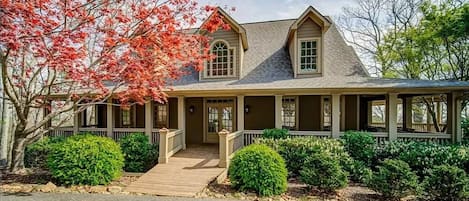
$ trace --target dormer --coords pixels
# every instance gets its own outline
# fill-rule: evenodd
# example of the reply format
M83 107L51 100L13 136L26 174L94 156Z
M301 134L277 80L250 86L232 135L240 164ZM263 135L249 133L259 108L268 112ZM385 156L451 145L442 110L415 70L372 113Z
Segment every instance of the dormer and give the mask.
M248 47L247 38L245 29L221 8L217 8L214 12L217 12L222 18L224 22L229 25L230 30L220 29L213 33L205 33L211 38L210 43L210 53L217 56L214 60L206 62L204 70L200 72L199 79L204 80L238 79L242 73L243 60L244 54Z
M331 25L330 20L318 12L317 10L310 6L306 10L292 25L289 31L287 43L288 48L295 78L319 76L322 76L324 65L323 57L324 53L324 35Z

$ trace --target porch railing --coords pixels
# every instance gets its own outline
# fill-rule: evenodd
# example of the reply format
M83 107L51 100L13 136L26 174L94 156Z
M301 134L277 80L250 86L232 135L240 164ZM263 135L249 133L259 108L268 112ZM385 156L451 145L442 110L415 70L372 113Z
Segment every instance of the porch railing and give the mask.
M331 136L331 132L329 131L289 131L291 138L304 137L311 137L326 138L330 138ZM254 143L255 139L263 137L262 136L263 130L245 130L244 133L244 145L246 146L251 144Z
M99 136L105 137L110 137L114 140L117 141L124 137L132 134L133 133L145 133L145 129L143 128L113 128L111 136L108 136L107 132L107 128L80 127L79 129L79 133L90 133ZM73 135L74 133L74 128L72 127L61 127L53 130L49 131L48 136L57 137L69 137ZM153 144L157 144L159 141L159 130L157 129L153 129L150 136L149 137L149 141Z
M184 148L183 139L184 131L182 130L171 130L164 128L159 131L160 138L159 147L159 154L158 163L163 164L168 163L169 158L180 150Z
M73 135L74 134L74 130L73 127L61 127L53 130L49 131L48 136L55 137L68 137Z
M145 133L145 129L143 128L113 128L113 133L112 137L115 141L119 141L120 139L124 137L132 134L133 133Z
M238 131L231 133L227 130L223 130L218 133L219 135L219 167L228 167L231 158L235 152L244 146L244 131Z
M414 131L425 132L429 131L433 132L436 132L434 127L432 123L429 124L425 123L412 123L412 129L416 130ZM370 126L376 127L380 127L384 128L386 126L385 123L371 123ZM440 126L438 127L442 128L447 125L442 123L438 125ZM398 128L403 126L403 123L397 123Z
M107 135L107 128L79 128L79 133L92 133L92 134L104 137L108 136Z

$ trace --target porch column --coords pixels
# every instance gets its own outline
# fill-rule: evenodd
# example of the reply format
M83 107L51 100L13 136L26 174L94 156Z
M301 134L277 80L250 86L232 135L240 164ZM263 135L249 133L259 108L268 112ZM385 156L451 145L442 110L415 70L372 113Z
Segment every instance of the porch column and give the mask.
M244 106L244 96L237 96L237 131L244 130L244 113L245 115Z
M275 128L281 129L282 127L282 95L275 95Z
M386 99L386 129L388 132L389 141L392 141L397 140L397 93L388 93Z
M447 103L448 111L447 117L448 119L448 133L451 134L453 142L460 142L462 141L462 137L461 116L461 110L462 112L461 101L460 97L461 94L457 92L452 92L454 93L448 94L447 98L448 104Z
M370 127L372 124L372 115L373 113L372 100L369 100L367 103L367 125L368 123L367 127Z
M178 110L177 108L178 114L178 128L179 130L183 130L182 140L183 150L187 149L186 148L186 143L185 120L185 101L184 96L178 96Z
M77 113L77 105L74 105L73 108L73 134L77 134L79 133L80 121L80 115L81 114Z
M152 137L153 121L153 113L152 111L153 101L151 100L145 103L145 134L149 139L150 142L154 142L152 141L153 135Z
M107 127L106 132L107 130L107 137L111 138L113 137L114 119L113 111L112 98L109 98L107 102L106 113L106 118L107 124L106 122Z
M407 129L412 129L412 104L413 98L411 97L404 97L403 100L403 121L403 129L407 131L409 130Z
M339 138L340 136L340 127L341 123L340 119L340 98L341 98L340 94L332 94L332 102L331 100L332 106L332 115L331 136L334 138Z

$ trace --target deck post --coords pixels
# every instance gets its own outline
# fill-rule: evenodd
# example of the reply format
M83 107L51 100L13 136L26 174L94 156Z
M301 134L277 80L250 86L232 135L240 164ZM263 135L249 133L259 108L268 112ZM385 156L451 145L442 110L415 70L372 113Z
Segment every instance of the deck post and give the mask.
M412 106L413 98L411 97L404 97L403 100L402 104L403 112L403 128L406 132L407 131L410 129L412 129Z
M237 130L244 130L244 116L245 112L244 107L244 96L240 95L241 96L237 96Z
M107 102L106 113L107 129L106 128L107 133L107 137L112 138L113 138L113 132L114 124L113 117L114 119L113 111L112 98L109 98Z
M447 99L448 103L447 107L448 113L448 122L447 120L448 126L448 131L451 135L452 139L453 142L457 143L462 141L462 137L461 116L461 110L462 112L461 104L460 93L456 92L453 92L449 94L448 95Z
M145 136L146 134L149 140L151 144L152 141L153 143L152 138L153 120L153 109L152 111L153 101L151 100L145 103Z
M229 152L228 147L228 139L227 137L229 133L227 130L223 129L218 133L219 137L219 167L224 168L228 167L229 163L229 159L228 152Z
M73 134L77 134L79 133L80 121L80 113L77 113L77 106L76 103L73 107Z
M275 128L281 129L282 127L282 95L275 95Z
M386 128L388 132L389 141L392 141L397 140L397 93L388 93L386 99Z
M331 134L332 138L339 138L340 136L340 124L341 126L340 117L340 94L332 94L332 123Z
M183 131L182 140L182 144L183 148L181 149L185 150L186 148L186 134L185 127L186 129L185 120L185 101L184 96L178 96L178 109L177 107L178 115L178 129Z
M164 164L168 163L168 159L169 159L167 155L169 150L168 149L168 140L167 136L169 132L169 129L165 128L163 128L159 130L160 139L159 146L159 154L158 163L160 164Z

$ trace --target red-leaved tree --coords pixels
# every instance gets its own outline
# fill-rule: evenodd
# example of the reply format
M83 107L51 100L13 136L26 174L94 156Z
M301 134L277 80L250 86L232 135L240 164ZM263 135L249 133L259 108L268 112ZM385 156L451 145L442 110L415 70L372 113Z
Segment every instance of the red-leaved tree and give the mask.
M164 90L169 82L182 76L185 68L202 69L204 61L212 58L208 50L208 37L200 33L213 32L220 27L226 26L220 16L215 13L209 17L215 7L198 5L194 0L9 0L0 0L0 59L2 83L5 97L13 106L16 118L14 124L10 171L16 171L24 167L24 153L25 147L53 128L45 127L51 119L67 112L79 112L92 105L104 102L111 96L116 97L123 103L135 102L142 103L148 100L166 101ZM50 100L58 97L66 102L41 116L42 108L50 108ZM190 31L199 21L206 20L202 31Z

